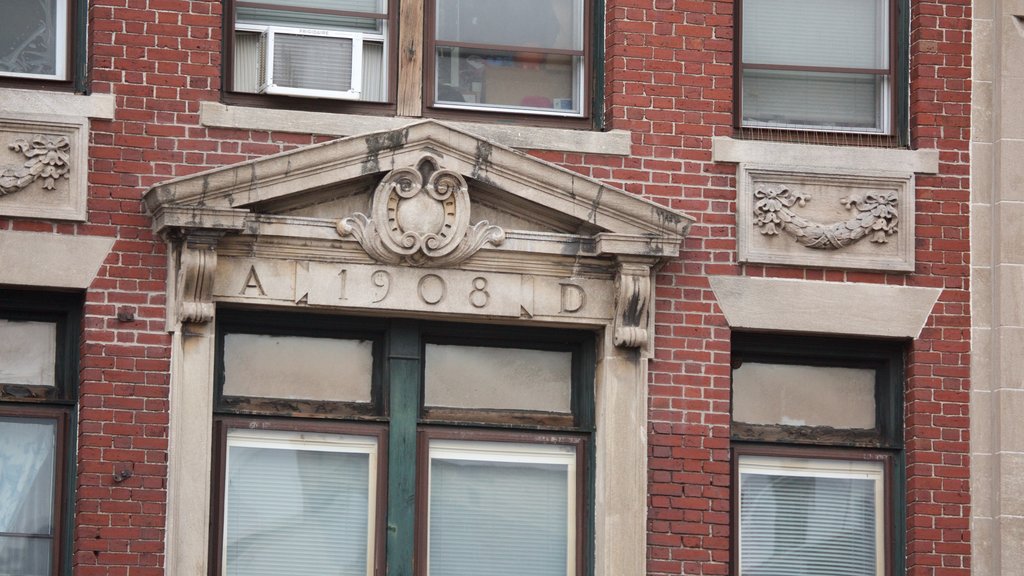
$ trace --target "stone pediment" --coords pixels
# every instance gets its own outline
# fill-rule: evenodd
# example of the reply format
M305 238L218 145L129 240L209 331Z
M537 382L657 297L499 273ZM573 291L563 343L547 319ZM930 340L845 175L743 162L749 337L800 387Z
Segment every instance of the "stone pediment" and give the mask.
M164 182L147 191L145 198L157 231L170 241L174 271L168 302L170 324L210 321L217 303L265 306L301 306L423 315L613 326L617 346L645 347L650 335L651 269L676 256L692 218L543 161L431 120L398 130L346 138Z
M396 174L439 173L443 185L448 177L469 195L453 205L469 227L486 221L506 232L501 250L523 251L523 241L561 241L572 235L577 245L590 246L594 253L632 253L666 258L675 256L692 218L535 158L430 120L397 130L345 138L167 181L151 188L144 197L159 232L221 231L277 233L286 236L313 236L324 239L323 224L373 212L374 196L384 181ZM391 198L392 204L403 204L402 214L395 213L399 227L414 214L429 219L431 194ZM450 224L436 218L410 225L422 227ZM497 248L492 242L485 249Z

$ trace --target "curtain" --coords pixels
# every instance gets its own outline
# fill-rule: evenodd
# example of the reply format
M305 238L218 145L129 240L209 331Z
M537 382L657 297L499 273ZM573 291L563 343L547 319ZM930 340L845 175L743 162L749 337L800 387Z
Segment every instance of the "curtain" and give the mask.
M53 504L55 473L55 446L56 422L39 419L0 417L0 533L7 534L0 537L0 575L35 576L48 576L50 572L51 552L53 533Z

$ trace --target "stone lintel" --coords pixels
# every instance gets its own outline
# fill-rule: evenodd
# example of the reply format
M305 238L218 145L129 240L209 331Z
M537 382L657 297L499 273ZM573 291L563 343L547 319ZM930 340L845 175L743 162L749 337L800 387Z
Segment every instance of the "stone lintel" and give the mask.
M897 286L877 284L824 282L816 281L723 276L711 276L709 282L730 327L734 329L900 338L917 338L942 291L936 288Z
M115 242L114 238L105 237L61 235L29 232L1 231L0 236L0 284L57 288L85 289L90 286Z

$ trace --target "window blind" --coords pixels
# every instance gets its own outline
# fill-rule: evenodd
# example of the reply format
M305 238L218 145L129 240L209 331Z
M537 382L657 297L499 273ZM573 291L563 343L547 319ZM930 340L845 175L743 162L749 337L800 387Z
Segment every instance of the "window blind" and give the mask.
M575 455L571 448L553 447L551 451L497 455L480 451L477 455L453 453L431 443L429 519L429 574L433 576L520 576L565 576L570 573L575 551L574 516Z
M837 473L832 471L808 470L804 473L745 467L741 460L740 489L740 575L745 576L873 576L882 574L880 558L881 534L881 470L870 473Z
M370 439L338 441L320 439L308 446L300 435L284 435L274 438L229 438L226 485L224 561L226 576L367 576L373 570L368 560L371 555L375 447Z

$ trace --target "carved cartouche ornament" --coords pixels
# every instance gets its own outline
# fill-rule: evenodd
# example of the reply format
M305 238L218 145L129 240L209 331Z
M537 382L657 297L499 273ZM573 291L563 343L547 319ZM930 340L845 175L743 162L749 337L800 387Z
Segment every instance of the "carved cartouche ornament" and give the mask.
M810 221L800 216L790 208L796 205L803 206L810 200L810 195L790 190L784 186L775 187L767 186L755 190L754 223L763 235L777 235L781 231L791 236L800 244L812 249L835 250L846 247L868 236L872 243L887 243L887 237L898 232L898 198L895 192L872 193L853 195L843 198L839 201L855 214L849 219L838 223L823 224Z
M34 137L31 142L21 139L16 140L7 147L23 154L27 159L22 166L14 166L4 167L0 173L0 197L23 189L39 179L43 179L43 189L54 190L56 180L68 177L70 169L70 143L67 137L45 137L40 135Z
M458 264L472 256L486 244L500 245L506 237L503 230L484 221L470 227L470 200L466 180L459 174L449 170L439 170L431 158L423 158L417 168L398 168L387 174L375 190L371 208L371 217L358 213L338 221L337 230L343 236L354 236L370 257L381 263L420 266L446 266Z

